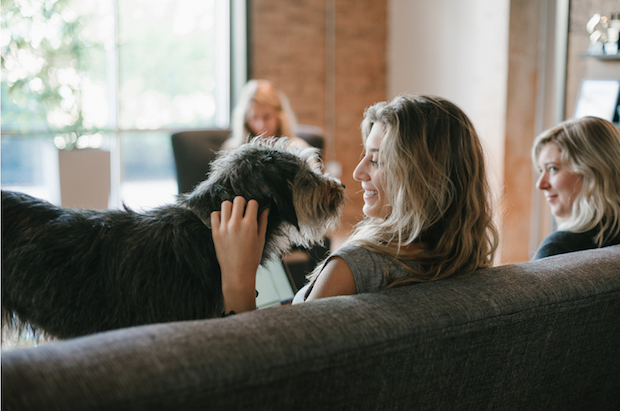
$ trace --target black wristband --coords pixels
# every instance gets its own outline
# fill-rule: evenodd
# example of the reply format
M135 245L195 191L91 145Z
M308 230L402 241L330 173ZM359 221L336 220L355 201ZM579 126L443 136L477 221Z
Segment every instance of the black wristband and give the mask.
M222 311L221 316L222 318L237 314L235 312L231 310L231 311L227 313L224 311ZM259 293L256 289L256 297L258 297Z

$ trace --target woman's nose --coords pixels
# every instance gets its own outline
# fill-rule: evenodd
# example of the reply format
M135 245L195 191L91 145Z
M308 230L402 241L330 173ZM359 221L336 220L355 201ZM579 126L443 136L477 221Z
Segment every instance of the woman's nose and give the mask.
M353 175L354 180L359 181L364 181L368 179L368 175L367 174L364 170L363 163L363 159L356 167L354 170Z
M544 190L550 187L547 174L548 173L544 172L542 173L541 173L536 183L536 187L540 190Z

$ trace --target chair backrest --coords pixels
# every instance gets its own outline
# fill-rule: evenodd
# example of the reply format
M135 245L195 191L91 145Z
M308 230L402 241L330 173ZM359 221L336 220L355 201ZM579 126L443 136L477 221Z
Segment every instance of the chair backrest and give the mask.
M322 153L324 147L324 140L323 131L320 127L307 125L298 125L297 130L297 136L303 139L311 146L320 149Z
M224 142L230 135L230 129L213 128L201 130L183 131L172 134L172 144L177 175L178 190L180 194L189 192L205 179L210 170L210 163L216 158L216 153ZM320 127L305 125L298 125L297 136L307 141L312 146L323 150L324 144L323 132Z
M226 129L215 129L210 129L178 132L171 135L179 193L186 193L192 190L201 182L205 180L210 168L210 162L214 160L217 152L220 148L222 144L230 135L230 130Z

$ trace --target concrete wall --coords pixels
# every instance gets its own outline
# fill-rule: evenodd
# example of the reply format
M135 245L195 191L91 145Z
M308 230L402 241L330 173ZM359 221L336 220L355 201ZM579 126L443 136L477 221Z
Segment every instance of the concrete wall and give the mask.
M388 39L388 98L402 93L431 94L450 99L468 114L477 130L486 150L489 176L498 206L503 195L503 169L508 61L509 0L465 0L436 0L432 1L416 0L391 0L389 10ZM501 228L501 221L498 214L497 223Z

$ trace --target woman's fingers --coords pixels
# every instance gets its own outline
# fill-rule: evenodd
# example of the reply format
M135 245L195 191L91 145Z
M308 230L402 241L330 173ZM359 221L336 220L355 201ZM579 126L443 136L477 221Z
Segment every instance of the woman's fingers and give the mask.
M221 211L213 211L210 216L211 226L212 230L215 231L219 231L219 229L221 221Z
M244 217L244 212L246 209L246 202L245 198L241 196L238 196L233 199L231 214L231 220L235 219L240 220Z
M229 221L232 213L233 207L233 203L227 200L221 203L221 221L225 224Z
M257 233L261 237L265 236L268 217L268 209L263 210L259 218L258 214L259 206L257 201L252 199L246 202L245 198L241 196L237 196L231 201L225 200L221 205L221 211L215 211L211 213L211 224L214 231L230 230L241 229L242 227L238 225L244 222L247 224L254 224L258 219L258 229Z
M257 201L252 199L247 203L247 205L245 209L245 216L250 217L252 216L257 217L258 213L258 208L259 206Z
M255 200L250 200L247 205L247 206L245 210L245 217L243 218L247 219L249 225L250 224L257 224L258 229L259 227L258 233L260 233L260 228L259 223L257 223L258 214L259 206L258 202Z
M266 209L261 212L258 222L258 232L259 238L264 240L265 238L267 228L268 220L269 209ZM258 202L257 204L257 209L258 207Z

